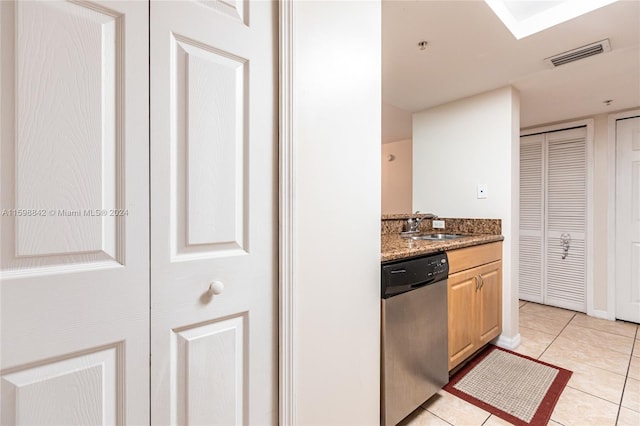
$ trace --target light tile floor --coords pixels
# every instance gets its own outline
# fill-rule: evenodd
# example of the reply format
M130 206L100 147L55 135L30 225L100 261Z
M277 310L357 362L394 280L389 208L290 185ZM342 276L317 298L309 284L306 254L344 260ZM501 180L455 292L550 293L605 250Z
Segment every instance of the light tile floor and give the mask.
M598 319L568 310L520 301L520 332L522 341L516 352L571 370L573 374L558 402L551 417L550 425L578 426L640 425L640 336L637 324ZM509 423L459 398L441 390L402 422L401 426L452 425L478 426L505 425Z

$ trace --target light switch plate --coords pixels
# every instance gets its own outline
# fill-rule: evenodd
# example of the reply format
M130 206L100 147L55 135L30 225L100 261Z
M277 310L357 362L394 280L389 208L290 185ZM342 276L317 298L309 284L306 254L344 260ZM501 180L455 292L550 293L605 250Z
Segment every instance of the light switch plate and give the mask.
M478 184L477 189L477 198L479 199L483 199L487 198L487 185L485 184Z
M432 227L435 229L444 229L445 227L445 221L443 220L433 220L432 223Z

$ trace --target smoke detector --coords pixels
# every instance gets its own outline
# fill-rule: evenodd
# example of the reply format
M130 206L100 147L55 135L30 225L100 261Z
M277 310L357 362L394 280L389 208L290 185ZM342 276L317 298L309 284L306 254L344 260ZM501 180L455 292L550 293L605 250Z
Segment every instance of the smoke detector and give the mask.
M611 49L609 39L600 41L565 52L551 57L545 58L545 62L552 67L556 67L592 56L610 51Z

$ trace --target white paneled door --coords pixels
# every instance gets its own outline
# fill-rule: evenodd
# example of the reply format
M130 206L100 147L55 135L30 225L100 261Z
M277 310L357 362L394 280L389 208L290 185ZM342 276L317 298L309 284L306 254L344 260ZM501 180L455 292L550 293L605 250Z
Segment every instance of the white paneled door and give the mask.
M616 318L640 323L640 116L616 121L616 291Z
M149 330L148 83L148 4L141 2L4 1L0 3L1 35L1 242L1 362L1 425L78 425L149 424Z
M165 1L151 2L151 258L152 424L190 425L273 424L277 422L277 376L276 205L276 145L277 4L265 1Z
M277 420L277 3L264 1L37 1L0 2L1 38L1 262L1 425L52 425L163 424L186 425L276 424Z

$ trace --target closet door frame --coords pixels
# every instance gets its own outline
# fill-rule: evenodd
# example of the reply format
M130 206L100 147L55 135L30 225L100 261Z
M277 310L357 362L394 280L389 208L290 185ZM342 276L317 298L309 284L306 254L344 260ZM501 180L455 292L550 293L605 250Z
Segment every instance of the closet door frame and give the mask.
M607 166L608 174L608 191L607 228L608 232L607 251L607 312L604 312L602 317L611 320L616 320L616 282L615 278L616 256L616 221L615 223L616 212L616 124L618 120L634 117L640 115L640 109L631 110L608 115L608 139L607 152L608 162Z
M604 318L607 315L601 311L594 311L593 284L594 255L593 238L594 223L593 204L594 147L594 119L585 119L560 123L552 125L530 128L521 130L520 137L543 133L565 130L577 127L586 126L587 135L586 138L586 148L587 152L586 163L587 170L586 221L586 300L587 315ZM547 147L543 151L543 160L546 161ZM546 224L543 234L543 240L546 241ZM543 260L546 253L546 245L543 249ZM609 308L612 299L609 295ZM543 275L547 274L543 270Z

